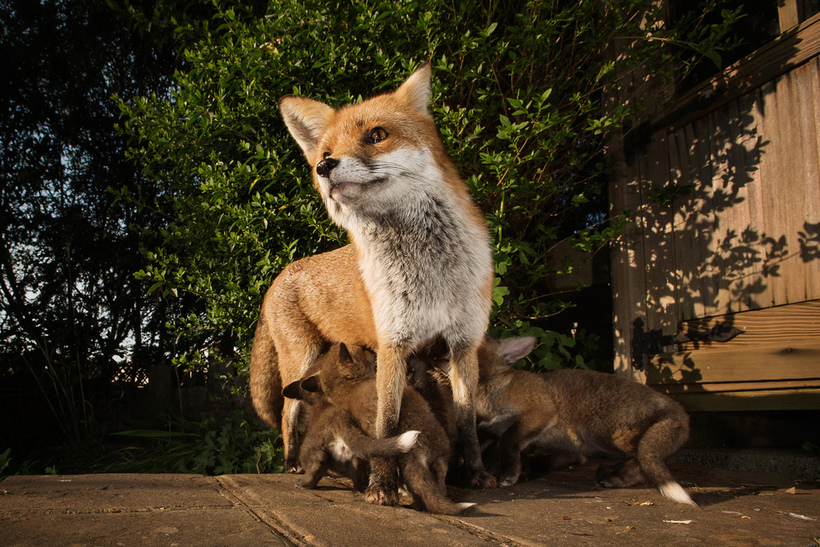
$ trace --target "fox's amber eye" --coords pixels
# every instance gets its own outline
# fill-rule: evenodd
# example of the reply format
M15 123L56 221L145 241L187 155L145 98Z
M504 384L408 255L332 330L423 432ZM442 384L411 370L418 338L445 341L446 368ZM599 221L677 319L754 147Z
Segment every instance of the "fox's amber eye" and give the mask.
M389 135L386 129L380 127L376 127L371 130L366 140L370 144L375 144L380 142L386 139Z
M331 152L325 152L322 154L322 158L324 159L328 158L331 154Z

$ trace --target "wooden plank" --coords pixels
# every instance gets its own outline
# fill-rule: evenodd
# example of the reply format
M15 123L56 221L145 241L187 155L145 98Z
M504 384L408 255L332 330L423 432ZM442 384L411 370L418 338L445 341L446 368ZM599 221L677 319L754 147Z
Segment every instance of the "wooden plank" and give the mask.
M732 144L731 126L732 120L726 107L710 114L711 128L711 160L713 171L711 184L712 188L711 206L713 210L711 237L708 242L710 273L716 296L706 303L706 315L724 314L740 311L732 308L734 303L732 285L735 279L739 275L732 253L733 240L736 234L734 219L734 210L735 204L733 168L729 150Z
M725 151L729 168L729 175L725 190L729 194L727 214L720 222L727 224L728 263L731 265L729 284L729 300L726 311L744 311L760 307L755 300L755 295L761 291L759 273L755 261L760 258L753 246L758 236L752 221L753 216L758 217L752 209L753 204L749 197L756 191L748 187L755 182L753 174L757 172L758 154L750 154L746 147L749 141L749 133L755 131L754 118L750 111L754 105L747 95L728 104L725 108L727 119L728 134ZM725 255L727 250L722 248Z
M754 392L720 393L689 393L677 395L672 397L682 404L688 412L714 411L763 411L786 410L813 410L820 409L820 389L797 389L795 390L778 390Z
M755 382L728 382L699 384L695 386L684 384L655 384L651 386L657 391L673 396L688 393L716 393L766 391L770 391L782 389L820 389L820 379L800 379L794 380L759 381Z
M618 175L610 186L611 213L614 217L625 211L630 211L634 220L625 226L623 232L610 246L611 276L613 303L613 339L615 354L614 369L617 373L637 379L644 379L632 366L632 350L631 345L633 322L636 318L644 316L644 297L646 293L643 269L644 260L642 240L643 230L639 166L637 161L631 167L625 163L622 146L615 156L618 164ZM622 143L622 138L615 142Z
M735 314L701 319L682 323L679 333L705 332L720 324L727 324L740 329L743 333L726 342L711 344L724 348L742 348L767 343L783 342L793 338L820 338L820 299L784 306L768 308ZM688 342L679 346L681 353L701 349L697 342Z
M684 384L689 385L712 382L775 381L793 379L820 378L820 301L810 301L791 305L750 311L687 322L681 325L680 334L705 333L717 325L730 325L743 332L727 342L689 342L679 345L674 352L656 355L647 371L647 384Z
M695 121L693 125L695 138L693 150L697 176L700 182L693 196L693 212L689 219L689 235L692 252L687 256L681 258L680 266L691 272L691 284L688 288L693 302L696 316L701 317L713 314L711 303L718 296L711 264L711 253L709 246L712 239L715 216L713 203L714 189L712 184L713 178L713 166L711 150L711 137L713 130L710 117L699 120Z
M622 175L619 182L619 190L616 194L619 201L617 212L628 210L633 214L633 221L625 226L622 234L611 246L613 301L613 323L616 349L618 357L615 363L615 372L643 382L643 375L633 364L632 340L633 324L635 320L646 316L645 307L646 281L643 267L645 263L643 241L645 230L640 183L639 161L630 166L623 165Z
M816 340L791 340L787 345L780 344L762 345L754 348L734 349L710 348L689 353L678 353L656 358L647 370L647 383L652 385L677 383L682 384L721 383L739 381L770 381L786 379L800 379L820 377L817 364L820 360L820 344Z
M711 177L711 171L704 173L708 166L708 156L704 156L704 141L708 140L708 136L703 129L706 122L702 120L687 126L682 130L685 149L679 156L681 164L680 170L685 172L688 182L692 187L692 193L680 202L674 222L674 229L677 242L676 249L675 265L681 285L679 291L682 302L679 303L681 320L702 317L705 311L702 295L704 290L701 278L700 266L704 263L705 257L703 249L701 234L703 223L709 223L709 217L701 214L709 200L708 192L710 188L709 179L705 176Z
M795 251L799 253L799 262L794 266L803 269L805 298L810 299L820 298L820 58L816 58L811 62L795 70L795 106L800 112L795 121L797 125L802 146L800 156L794 159L802 164L804 196L803 194L803 219L797 219L795 239Z
M780 0L778 3L778 16L780 32L784 32L798 25L800 21L798 10L798 0Z
M623 151L623 134L619 132L613 138L612 152L615 159L617 173L609 187L610 213L613 218L628 210L633 216L633 220L625 226L621 235L610 244L611 278L613 305L613 341L615 357L613 365L616 373L641 381L643 377L632 367L632 323L636 318L644 316L644 305L645 285L642 267L644 263L642 242L643 232L642 222L639 163L627 164Z
M761 233L766 248L761 265L764 281L769 287L772 300L764 305L781 305L789 302L786 285L781 276L781 263L787 251L785 247L785 234L780 233L783 211L782 200L791 167L787 160L791 154L788 148L789 135L782 128L787 127L791 120L781 120L778 103L785 99L780 95L788 84L780 78L761 87L762 104L761 133L765 143L759 167L763 190L762 206L764 223Z
M694 147L694 134L691 125L670 134L670 167L673 171L673 183L691 188L691 193L675 201L674 208L674 215L672 221L673 236L675 241L675 252L674 261L676 280L676 295L678 307L678 320L685 320L697 317L694 305L694 299L690 296L695 289L694 284L696 277L690 268L686 267L689 263L686 259L692 252L694 239L690 231L690 223L693 218L693 198L696 194L700 182L694 172L691 160L691 154Z
M764 187L760 166L762 156L766 151L766 140L762 132L763 100L761 90L757 88L754 92L740 98L738 103L740 115L749 119L741 131L741 141L746 167L746 174L750 180L745 184L749 222L743 235L743 242L748 248L748 259L751 263L750 268L750 277L747 281L747 288L744 296L746 309L755 309L770 306L774 300L771 286L764 275L763 261L766 251L764 239L765 221L763 206L765 193L771 190Z
M645 230L642 242L644 249L646 288L646 330L675 328L677 324L677 296L675 292L677 278L674 266L675 244L672 228L673 213L671 207L660 204L651 196L655 189L667 187L669 183L669 148L667 135L661 132L654 135L649 143L646 156L639 156L642 168L641 184Z
M798 98L798 81L801 77L802 71L796 69L778 78L778 96L776 101L779 123L777 137L780 141L781 154L776 158L770 158L778 160L778 179L782 184L771 189L775 195L776 213L773 217L777 224L771 226L771 236L779 242L783 242L782 256L778 265L780 275L776 280L783 283L786 300L775 304L782 304L807 300L805 269L797 250L798 246L797 235L804 222L803 214L807 183L804 163L801 157L808 145L802 139L798 128L805 113L805 106Z

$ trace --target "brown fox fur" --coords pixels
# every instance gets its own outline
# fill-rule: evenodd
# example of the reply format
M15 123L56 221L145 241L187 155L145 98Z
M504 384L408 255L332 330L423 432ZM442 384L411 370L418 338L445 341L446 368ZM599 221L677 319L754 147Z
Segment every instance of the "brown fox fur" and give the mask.
M330 346L329 341L339 339L351 345L375 347L377 343L370 307L355 261L355 247L348 245L338 250L302 259L287 266L273 282L264 299L255 335L250 364L250 392L255 409L262 420L282 432L286 470L291 473L300 471L299 454L298 421L300 413L300 400L292 398L284 399L282 388L302 378L310 366ZM325 314L326 310L336 310L334 315Z
M302 488L314 488L327 471L350 475L355 490L364 491L367 485L369 470L369 458L375 456L389 457L405 453L413 447L419 435L419 431L409 431L395 437L378 439L364 433L347 410L332 404L324 395L317 384L310 392L301 387L301 381L296 381L285 387L282 393L287 397L304 401L309 408L309 419L300 451L300 461L306 475L296 483Z
M521 470L521 451L530 446L541 448L553 456L553 469L584 460L588 457L607 457L623 461L614 467L600 467L595 479L604 487L629 487L645 481L657 487L663 495L679 502L695 505L683 488L674 479L664 462L688 440L689 418L680 404L642 384L616 375L585 370L567 369L538 374L510 367L534 348L535 337L516 337L498 341L488 337L480 350L480 381L476 400L481 429L494 430L499 439L487 458L494 461L487 467L496 468L500 487L511 485L518 481Z
M405 382L406 359L419 346L439 335L447 342L460 451L476 486L495 486L495 479L483 469L475 425L474 395L478 378L477 349L487 325L492 301L493 267L486 221L446 153L427 106L431 92L429 65L421 66L395 91L338 110L317 101L299 97L284 97L279 105L288 130L301 147L312 170L314 182L333 221L348 231L353 247L323 261L336 261L337 268L318 266L316 261L308 262L286 274L292 278L279 285L302 283L296 293L282 294L276 280L264 303L257 333L261 350L254 348L251 380L254 397L266 398L277 386L271 370L278 367L282 382L289 382L305 371L331 341L368 346L378 352L376 434L382 438L396 433ZM367 498L373 503L396 504L395 462L376 459ZM293 421L292 408L284 408L283 421ZM283 300L292 316L275 309ZM275 411L261 417L272 422ZM333 298L341 292L347 293L341 301ZM295 457L289 453L289 467Z
M453 503L446 495L445 481L450 451L448 438L425 401L411 386L404 390L398 425L401 430L419 431L416 443L410 451L398 455L398 466L402 480L419 508L435 513L456 514L473 505L469 503ZM375 395L376 385L374 363L370 361L362 348L348 348L343 344L336 344L316 363L321 367L318 374L306 377L300 384L302 389L311 392L321 392L330 403L347 411L359 427L369 434L374 435L377 406Z

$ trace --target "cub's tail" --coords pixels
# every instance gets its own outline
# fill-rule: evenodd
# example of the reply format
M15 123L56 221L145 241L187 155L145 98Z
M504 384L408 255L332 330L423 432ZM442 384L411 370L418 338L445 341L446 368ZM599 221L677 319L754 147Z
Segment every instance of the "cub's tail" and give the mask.
M681 485L675 481L671 481L660 485L657 487L662 495L677 502L687 504L697 508L697 505Z
M475 505L474 503L457 503L452 501L443 493L428 467L417 457L409 456L401 459L405 464L400 466L404 483L407 488L413 496L415 504L420 506L420 508L429 512L438 514L455 515Z
M641 470L648 481L658 487L660 493L664 496L680 503L697 506L681 485L674 479L665 462L688 439L689 431L689 420L688 416L680 405L675 404L672 408L668 409L664 417L649 428L642 438L639 444L637 458Z
M370 437L355 426L349 428L341 441L345 446L339 446L335 447L342 450L346 448L351 451L351 455L366 459L373 457L390 457L406 453L413 448L421 432L412 430L393 437L383 438Z

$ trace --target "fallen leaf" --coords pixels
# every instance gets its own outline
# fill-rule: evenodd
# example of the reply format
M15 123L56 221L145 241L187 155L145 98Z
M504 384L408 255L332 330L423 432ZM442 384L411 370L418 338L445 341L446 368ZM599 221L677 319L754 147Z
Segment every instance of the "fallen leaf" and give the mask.
M790 488L785 491L787 494L791 494L793 495L797 494L796 487L791 487L793 488Z
M638 504L640 506L653 506L654 504L654 503L650 501L646 501Z
M561 515L561 520L571 520L571 517L564 515L562 517Z
M690 524L694 521L690 520L664 520L662 521L666 523L677 524Z
M800 519L805 520L811 521L815 521L817 519L794 513L789 513L789 516Z

